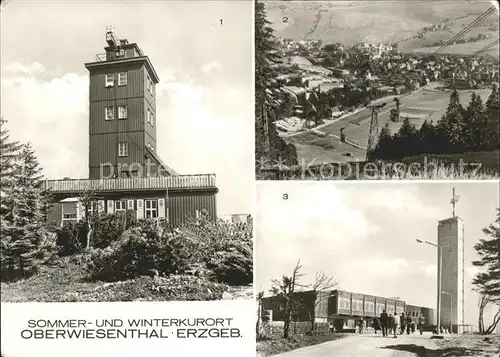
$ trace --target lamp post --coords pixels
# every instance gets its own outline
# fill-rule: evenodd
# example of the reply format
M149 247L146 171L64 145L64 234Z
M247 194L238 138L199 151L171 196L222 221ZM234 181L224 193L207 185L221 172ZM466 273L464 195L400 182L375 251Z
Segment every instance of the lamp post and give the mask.
M441 324L440 318L441 320L441 297L442 267L442 247L436 244L427 241L423 241L419 239L415 240L419 243L423 243L431 245L437 248L438 248L438 268L437 291L437 333L439 336L440 332Z
M449 295L450 299L450 333L453 333L453 325L452 321L453 307L453 297L451 293L444 291L441 292L444 294Z

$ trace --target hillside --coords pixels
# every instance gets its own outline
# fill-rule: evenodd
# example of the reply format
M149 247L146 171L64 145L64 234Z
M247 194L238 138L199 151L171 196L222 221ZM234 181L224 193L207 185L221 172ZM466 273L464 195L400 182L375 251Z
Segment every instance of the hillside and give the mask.
M447 29L430 33L423 38L405 42L401 44L402 49L409 51L430 45L443 38L449 39L491 6L491 2L451 1L367 1L359 2L337 1L310 1L304 2L282 1L265 1L268 18L276 32L276 36L297 39L321 40L325 43L338 42L349 45L361 42L397 42L403 39L417 35L424 27L437 24L442 21L447 20ZM493 37L498 32L498 17L494 13L482 21L480 26L474 28L466 37L483 33Z

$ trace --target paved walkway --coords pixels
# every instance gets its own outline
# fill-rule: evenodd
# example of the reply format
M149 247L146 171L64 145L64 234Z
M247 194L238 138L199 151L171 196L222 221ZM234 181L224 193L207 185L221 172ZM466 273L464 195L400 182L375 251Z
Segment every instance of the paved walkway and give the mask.
M275 357L375 357L414 357L419 355L409 351L417 351L422 348L429 349L437 349L436 343L430 339L431 333L425 333L421 336L416 334L412 335L398 335L398 338L389 337L385 338L378 334L353 335L342 339L324 343L317 345L301 348L278 355Z

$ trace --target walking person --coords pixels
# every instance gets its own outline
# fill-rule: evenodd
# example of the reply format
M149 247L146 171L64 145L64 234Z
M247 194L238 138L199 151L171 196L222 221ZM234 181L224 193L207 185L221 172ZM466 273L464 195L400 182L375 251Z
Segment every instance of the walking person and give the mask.
M407 313L406 324L407 333L409 336L411 328L412 320L411 316L408 314Z
M380 317L380 322L383 336L386 337L387 335L387 330L389 321L389 317L385 309L384 309Z
M363 324L364 322L361 318L358 322L359 330L359 334L362 334L363 332L363 326L364 328Z
M377 331L380 330L380 322L378 318L379 317L375 317L372 323L372 326L374 330L375 334L377 334Z
M423 327L425 323L425 318L423 314L420 314L419 318L418 319L418 328L421 336L423 333Z
M393 322L394 317L393 316L392 314L389 314L388 325L388 335L391 334L392 336L392 331L394 323Z
M402 312L400 318L400 326L401 330L400 332L401 336L403 333L404 335L405 329L406 320L404 312Z
M394 338L397 338L398 330L398 326L400 322L400 317L399 317L396 312L393 318L393 326Z

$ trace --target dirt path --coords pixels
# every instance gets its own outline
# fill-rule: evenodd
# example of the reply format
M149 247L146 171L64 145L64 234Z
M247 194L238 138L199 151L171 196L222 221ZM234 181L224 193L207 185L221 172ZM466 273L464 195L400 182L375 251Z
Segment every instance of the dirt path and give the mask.
M429 339L430 334L403 336L399 335L397 339L391 338L385 338L380 335L369 334L371 335L355 335L342 339L313 346L301 348L278 355L280 357L363 357L367 356L374 357L402 357L425 356L441 356L435 353L438 348L434 340ZM421 354L422 351L428 351L432 354Z

